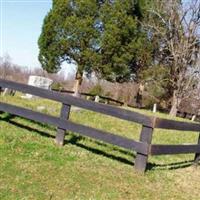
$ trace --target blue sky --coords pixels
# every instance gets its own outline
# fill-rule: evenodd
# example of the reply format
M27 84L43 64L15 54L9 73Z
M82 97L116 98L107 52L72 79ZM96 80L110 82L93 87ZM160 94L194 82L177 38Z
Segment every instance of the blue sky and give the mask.
M52 0L0 0L0 52L1 57L7 54L10 56L13 63L33 69L33 68L37 68L41 66L38 60L38 53L39 51L37 43L39 35L40 35L44 17L45 17L48 12L51 8L52 4ZM66 74L74 74L75 66L65 64L62 71Z
M0 0L1 2L1 56L7 53L11 56L12 62L23 66L27 66L31 68L37 67L41 66L40 65L37 58L38 54L38 50L37 41L40 34L43 21L44 17L51 8L51 0L8 0Z

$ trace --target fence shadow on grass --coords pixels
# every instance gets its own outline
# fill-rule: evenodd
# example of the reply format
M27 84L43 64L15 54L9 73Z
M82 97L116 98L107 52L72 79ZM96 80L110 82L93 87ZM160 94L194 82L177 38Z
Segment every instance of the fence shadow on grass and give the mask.
M0 120L4 121L12 125L16 126L20 128L25 129L29 131L33 131L37 133L42 136L50 138L54 138L56 137L44 131L42 131L32 127L30 127L27 125L25 125L21 123L14 121L12 120L17 116L11 115L9 115L5 117L0 116ZM40 124L37 121L36 124L37 124L42 125ZM28 121L27 119L26 121Z
M103 156L110 159L118 161L125 164L133 166L134 162L128 159L118 155L114 155L103 150L83 144L82 141L85 140L85 137L79 135L75 135L71 134L69 139L65 139L65 144L70 144L82 148L95 154ZM37 128L31 127L18 122L14 121L13 120L16 116L9 114L4 115L6 116L0 116L0 120L4 121L10 124L29 131L33 131L41 136L50 138L55 139L55 136L50 134L45 131L42 131ZM185 168L193 165L193 160L187 160L189 161L176 162L172 163L162 164L148 163L147 168L147 170L158 170L156 169L163 170L172 170L176 169ZM131 158L135 158L135 154L132 152L124 150L114 146L111 150L116 151L119 153L130 156ZM111 146L108 144L103 143L87 138L91 141L100 147L107 148ZM33 123L38 125L42 127L44 127L44 125L38 122L35 122L31 121ZM25 121L29 121L31 120L24 119ZM55 129L51 127L52 130L56 130ZM18 118L20 118L21 117L16 117Z
M85 137L73 135L71 135L71 138L65 140L65 144L71 144L84 149L91 152L95 154L101 155L108 158L121 162L125 164L131 165L135 164L133 162L125 158L111 154L99 149L92 147L87 146L79 142L85 140ZM8 115L4 117L0 116L0 120L4 121L10 124L29 131L33 131L38 134L44 137L52 138L55 139L55 136L48 133L44 131L39 130L38 128L34 128L24 124L14 121L12 120L16 117L13 115L8 114ZM127 151L114 147L114 150L119 152L120 153L132 156L132 158L136 156L132 155L134 154ZM106 145L108 147L109 145L101 143L100 142L89 139L89 140L93 142L99 146L104 146L106 149ZM35 122L32 121L32 123L43 126L41 123ZM25 119L23 120L30 121L26 119ZM19 118L18 116L17 118Z
M73 135L69 140L65 140L66 144L70 144L75 145L86 150L98 155L100 155L111 159L114 160L133 166L134 162L131 161L125 158L115 155L112 154L104 151L105 150L101 150L90 146L89 148L88 144L86 145L83 144L78 141L84 140L84 137L80 136L77 136ZM119 151L117 152L122 153L122 151L120 149L116 148L115 147L115 151ZM123 151L123 154L130 155L130 152L127 152ZM135 156L135 154L134 156L132 152L132 158L136 157ZM101 145L100 143L97 145ZM96 143L95 140L94 143ZM103 146L105 146L104 144Z
M113 146L103 147L101 143L97 145L92 145L92 147L84 147L87 149L102 155L112 152L114 154L112 157L119 161L120 161L117 157L119 152L121 148L125 149L129 152L133 153L133 150L137 152L135 160L135 169L141 172L145 172L146 168L148 165L148 160L149 156L154 156L180 154L195 154L194 164L198 164L200 159L200 124L198 123L182 122L169 119L164 119L154 116L150 116L133 111L122 109L112 106L89 101L71 96L67 94L62 94L58 92L47 90L40 88L6 80L0 79L0 87L7 88L40 97L58 102L62 105L60 109L60 116L54 116L36 111L30 109L12 105L7 103L0 102L0 111L8 113L28 119L40 123L46 132L47 128L52 131L52 126L57 128L57 133L55 139L57 145L63 145L65 142L65 130L77 133L87 138L92 138L96 141L99 140L107 144L111 144L115 146L115 150ZM142 125L139 141L121 136L81 124L79 124L70 120L71 106L74 106L120 119L136 123ZM196 132L199 136L197 142L194 144L152 144L154 129L166 129L184 131L191 131ZM84 141L79 142L72 140L71 143L76 145L79 144L84 145ZM179 164L174 164L171 168L180 168L183 166ZM100 149L101 152L92 149L96 147ZM148 168L152 168L155 164L150 164ZM189 163L186 162L183 167ZM113 147L113 151L109 148ZM167 170L170 166L166 166ZM119 151L116 147L118 145ZM110 158L110 155L106 156ZM128 163L133 163L129 161Z
M194 164L194 160L190 160L186 161L176 162L172 163L162 164L148 163L147 168L147 170L172 170L186 168L193 165Z

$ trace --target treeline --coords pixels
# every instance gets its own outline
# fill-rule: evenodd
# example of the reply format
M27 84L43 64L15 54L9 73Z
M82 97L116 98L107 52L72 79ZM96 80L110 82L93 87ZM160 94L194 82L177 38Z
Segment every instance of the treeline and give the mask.
M69 77L66 79L64 75L59 73L49 73L41 68L36 68L32 69L23 67L15 64L11 62L11 59L9 55L5 55L4 57L0 58L0 78L3 79L14 81L26 84L28 83L29 77L31 75L41 76L49 78L53 80L52 89L61 90L66 90L73 91L75 82L74 77ZM95 80L84 77L80 90L80 92L87 93L94 95L99 95L112 98L123 102L127 104L135 105L135 101L138 89L138 84L134 82L121 83L114 83L104 80ZM152 101L149 101L147 105L146 102L143 106L148 105L151 106Z
M42 31L38 41L40 50L39 59L43 68L49 72L57 72L60 68L62 62L75 63L78 67L76 75L76 82L75 86L77 93L83 81L83 73L91 74L93 71L98 78L120 83L134 81L151 91L153 95L161 101L167 102L170 109L170 114L175 115L182 100L189 97L198 86L200 66L199 63L200 36L199 38L200 20L200 0L183 1L177 0L123 0L125 1L117 0L87 0L83 1L79 0L53 0L52 8L46 16L44 20Z
M56 74L49 73L41 68L35 68L33 69L26 67L21 66L14 63L12 61L11 57L7 54L2 57L0 57L0 78L4 79L11 80L18 82L27 84L30 75L34 75L47 77L53 80L55 81L53 82L64 82L65 80L64 76L61 74Z
M135 107L139 107L138 106L137 98L140 84L133 82L123 82L125 83L110 82L105 80L89 79L84 76L80 89L80 93L87 93L93 95L108 97L119 101L124 103L124 105L130 105ZM62 90L73 91L75 82L74 77L68 77L67 79L61 74L53 74L47 72L41 68L36 68L32 70L23 67L12 63L10 57L7 55L0 59L0 78L10 80L27 84L30 75L34 75L46 77L52 79L53 81L52 89L58 90ZM156 95L159 91L155 88L157 88L154 84L150 85L145 86L145 91L143 92L141 101L139 106L145 108L152 109L155 102L158 106L159 110L167 111L169 109L168 102L164 100L157 97ZM187 113L198 114L199 105L198 101L199 97L199 90L193 90L193 99L188 98L181 102L179 109L182 113Z

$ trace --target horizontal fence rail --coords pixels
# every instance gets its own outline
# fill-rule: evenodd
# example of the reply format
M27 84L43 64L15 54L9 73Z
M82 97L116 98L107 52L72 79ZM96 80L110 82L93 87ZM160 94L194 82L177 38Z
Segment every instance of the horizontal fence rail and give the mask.
M151 145L151 149L150 154L152 155L156 155L173 154L178 154L195 153L200 153L200 145L184 144L186 145Z
M102 95L94 95L89 93L83 92L79 93L84 96L92 97L95 98L97 96L101 97L99 98L106 101L108 101L113 102L117 104L122 105L124 104L124 102L114 99L110 97L100 96ZM60 89L62 90L57 89L53 89L51 90L56 91L62 93L74 94L75 92L70 90Z
M77 98L67 94L60 94L59 92L51 91L19 83L11 82L13 81L1 80L0 78L0 87L8 88L11 89L41 97L67 104L75 106L89 110L97 112L104 114L122 119L142 124L149 126L152 126L152 121L151 117L146 116L135 112L126 110L119 108L114 107L109 105L105 105L94 102L88 101L83 99Z
M157 118L155 123L154 128L169 129L174 130L191 131L200 131L200 124L195 123L181 122L172 120L164 119Z
M93 138L99 139L108 143L112 144L132 150L134 150L141 153L146 154L148 153L148 145L144 143L140 142L137 142L133 140L116 135L106 132L102 131L89 127L75 123L61 119L41 113L11 105L4 103L0 103L0 110L15 115L38 122L45 123L56 126L63 129L75 132L80 133L85 136L87 136Z
M0 87L19 91L25 93L60 102L62 105L59 118L38 112L20 107L1 102L0 103L0 113L5 112L31 120L56 126L58 129L56 137L56 143L60 145L64 144L65 131L69 131L76 132L84 136L100 140L104 142L118 146L126 149L133 150L137 152L135 163L136 170L141 171L145 171L148 161L148 155L154 155L179 154L191 153L195 153L194 163L198 163L200 159L200 139L198 139L197 144L166 145L164 144L151 144L152 142L153 132L154 128L175 130L200 132L200 124L196 123L181 122L177 121L148 116L135 112L123 109L108 105L106 105L78 98L72 96L67 94L62 94L58 92L47 90L32 86L0 79ZM142 128L139 141L127 138L111 133L83 125L70 121L70 114L71 106L74 106L125 120L141 124Z

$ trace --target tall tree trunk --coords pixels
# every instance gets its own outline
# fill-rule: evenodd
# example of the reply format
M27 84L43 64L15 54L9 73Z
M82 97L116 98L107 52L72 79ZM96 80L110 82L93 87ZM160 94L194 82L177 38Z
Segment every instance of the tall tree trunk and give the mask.
M80 97L81 96L80 92L80 88L82 81L82 74L78 72L76 74L74 87L73 92L74 90L74 96L76 97Z
M172 106L169 114L171 115L169 116L174 116L174 118L177 114L179 105L180 105L181 99L178 97L176 89L175 91L174 89L172 101Z
M142 108L143 104L143 100L144 88L144 84L142 83L139 84L137 95L136 98L136 103L138 108Z

